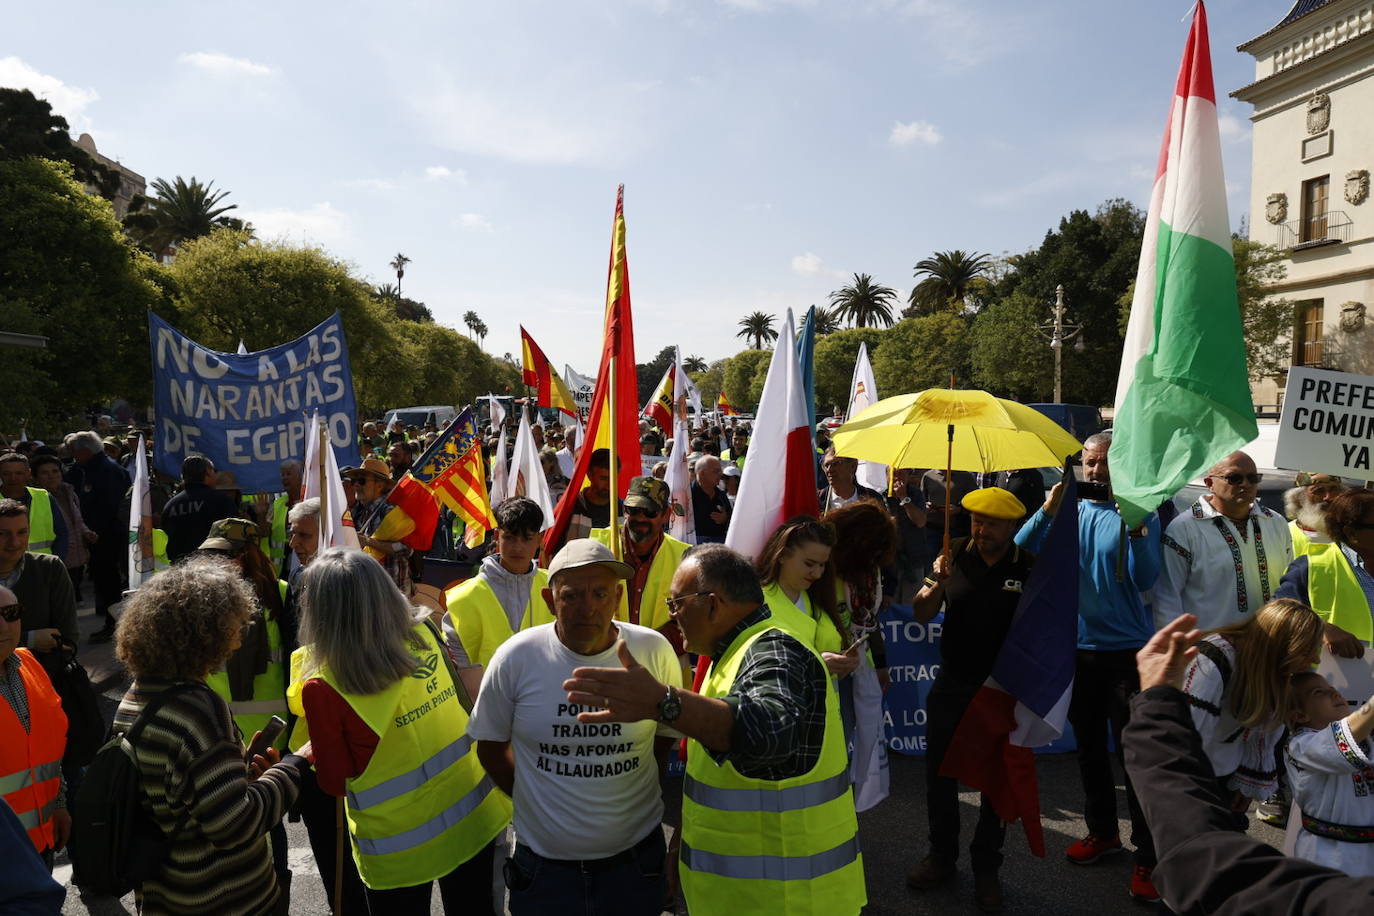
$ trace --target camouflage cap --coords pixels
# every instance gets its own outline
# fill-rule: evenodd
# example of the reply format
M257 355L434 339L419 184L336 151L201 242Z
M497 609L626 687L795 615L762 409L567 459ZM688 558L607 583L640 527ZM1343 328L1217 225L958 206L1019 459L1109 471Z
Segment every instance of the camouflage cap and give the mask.
M652 476L636 476L632 480L623 504L628 508L638 508L660 513L670 504L670 489L664 481Z
M241 553L251 542L260 539L260 532L257 524L245 519L232 517L215 521L210 527L206 540L200 544L199 549L224 551L234 555Z

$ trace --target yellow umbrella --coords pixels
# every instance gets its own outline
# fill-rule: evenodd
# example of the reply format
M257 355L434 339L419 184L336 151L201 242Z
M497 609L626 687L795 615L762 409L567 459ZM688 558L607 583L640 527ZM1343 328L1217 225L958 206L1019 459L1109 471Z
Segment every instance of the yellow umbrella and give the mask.
M1066 458L1082 449L1081 443L1048 417L1029 407L976 390L929 389L921 392L885 398L852 418L836 431L832 440L837 454L901 468L944 467L946 471L946 502L945 550L948 554L951 471L989 472L1061 465Z

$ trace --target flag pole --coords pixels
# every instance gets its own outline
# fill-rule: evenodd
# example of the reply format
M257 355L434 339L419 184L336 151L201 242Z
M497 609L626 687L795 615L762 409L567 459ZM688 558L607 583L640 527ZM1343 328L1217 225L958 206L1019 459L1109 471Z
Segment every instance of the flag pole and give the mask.
M320 502L320 520L322 529L327 520L331 518L329 514L328 499L329 481L326 480L327 458L325 449L330 447L325 429L325 421L321 418L316 433L319 442L318 455L318 463ZM332 541L334 533L332 524L329 525L330 540ZM332 546L326 542L325 547Z
M950 556L950 528L952 512L952 451L954 440L954 425L950 423L947 427L947 460L945 478L945 520L942 549L946 571L949 572Z
M612 331L613 338L612 353L609 363L610 383L608 387L610 474L610 501L609 524L611 535L610 539L614 556L617 561L623 560L623 553L619 521L619 507L618 490L619 464L617 448L617 396L618 378L617 374L618 358L617 354L618 346L619 329L617 325Z

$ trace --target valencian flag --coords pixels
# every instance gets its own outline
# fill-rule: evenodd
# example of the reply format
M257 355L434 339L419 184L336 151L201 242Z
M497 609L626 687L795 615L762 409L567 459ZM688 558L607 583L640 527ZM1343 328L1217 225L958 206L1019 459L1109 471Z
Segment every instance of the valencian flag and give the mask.
M612 469L619 468L619 475L613 477L611 523L616 526L620 500L628 490L631 479L642 471L642 463L639 448L639 411L637 377L635 362L623 198L624 188L623 184L618 188L608 272L603 351L599 365L584 437L570 483L558 505L556 522L546 533L545 548L547 553L562 542L572 515L577 496L585 484L592 452L607 447L612 453ZM621 539L611 538L614 551L619 552Z
M521 325L523 376L523 383L537 390L537 402L540 407L556 408L574 418L578 417L577 405L563 380L553 368L542 350Z
M410 474L431 492L436 500L453 511L466 525L465 542L470 548L482 544L487 532L496 527L488 498L479 436L472 407L467 407L448 426L412 467Z
M671 431L677 398L675 379L680 370L676 362L668 366L663 377L643 412L643 416L653 421L661 430Z
M716 407L719 414L723 416L737 416L738 412L728 401L723 391L718 396Z
M1132 527L1189 481L1258 435L1249 385L1227 209L1205 7L1199 1L1181 63L1152 193L1117 388L1114 439L1109 451L1114 495L1127 525Z
M1028 579L1022 584L1022 595L990 675L963 714L941 764L940 775L957 779L987 796L999 819L1008 824L1020 818L1032 853L1045 856L1033 749L1063 737L1075 674L1078 625L1079 554L1077 484L1071 468L1064 467L1065 492Z

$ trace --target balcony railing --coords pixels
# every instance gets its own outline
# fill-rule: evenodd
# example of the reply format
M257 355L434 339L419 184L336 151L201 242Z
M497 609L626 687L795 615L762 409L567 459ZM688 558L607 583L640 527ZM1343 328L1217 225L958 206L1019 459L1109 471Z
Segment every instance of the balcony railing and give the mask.
M1352 222L1344 211L1329 211L1323 215L1289 222L1280 225L1279 247L1296 250L1350 241Z

